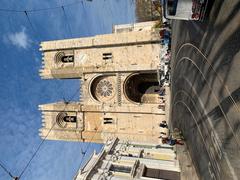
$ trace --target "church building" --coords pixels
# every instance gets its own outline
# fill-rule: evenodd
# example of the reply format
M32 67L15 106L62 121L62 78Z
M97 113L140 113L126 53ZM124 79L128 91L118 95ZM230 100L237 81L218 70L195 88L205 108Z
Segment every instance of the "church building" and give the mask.
M41 50L43 54L43 65L40 71L40 75L42 79L79 79L81 83L79 88L80 98L79 102L59 102L40 105L39 108L42 112L42 127L40 130L40 137L55 140L91 142L103 143L109 139L118 138L125 141L156 143L160 143L160 129L159 124L166 120L165 113L164 102L159 95L160 85L159 78L157 74L159 66L161 49L162 47L159 32L154 26L154 22L149 22L145 23L139 23L132 25L126 25L114 26L112 34L98 35L91 37L41 42Z

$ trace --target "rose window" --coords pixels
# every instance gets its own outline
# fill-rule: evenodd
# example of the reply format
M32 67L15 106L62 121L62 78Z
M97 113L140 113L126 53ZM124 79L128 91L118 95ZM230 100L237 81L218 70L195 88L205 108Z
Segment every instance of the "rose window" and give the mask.
M114 97L115 91L115 82L116 84L115 76L100 76L93 80L93 81L91 85L91 91L93 98L101 102L109 101L110 100Z
M107 97L112 95L113 91L113 87L112 83L106 80L101 80L98 84L96 89L98 94L101 96Z

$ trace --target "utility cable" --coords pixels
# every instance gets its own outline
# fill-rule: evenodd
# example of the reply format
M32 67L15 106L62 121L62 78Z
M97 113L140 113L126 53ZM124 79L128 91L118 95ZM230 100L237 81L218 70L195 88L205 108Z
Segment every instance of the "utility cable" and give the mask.
M73 33L72 35L71 27L69 22L65 11L64 6L62 6L63 13L66 21L66 23L68 27L71 37L72 39L73 37Z
M82 3L82 4L84 8L83 2L82 0L77 2L55 7L38 9L24 10L6 9L4 9L0 8L0 11L5 12L9 12L24 13L26 16L27 20L29 23L34 33L37 35L32 23L29 17L28 13L40 11L44 11L58 9L62 8L63 12L67 22L68 22L67 19L66 13L64 7L71 6L76 5L74 4ZM16 178L20 180L20 179L27 169L39 151L41 147L44 143L47 138L54 127L56 123L56 121L49 130L45 137L43 138L41 142L38 146L36 150L26 165L23 169L19 176L20 177L15 177L0 163L1 168L8 174L11 178L16 179ZM85 151L82 151L82 148L81 150L83 155L80 164L80 168L81 166L83 161L92 142L95 136L98 131L98 128L96 128L96 130L87 146ZM68 25L69 31L72 37L72 33L71 28L69 22ZM62 111L64 112L66 108L69 103L66 103L64 108ZM75 97L76 93L71 97L71 99L70 101ZM79 87L79 89L77 91L78 93L81 87Z
M88 143L87 147L86 148L84 152L83 150L84 153L82 157L80 162L78 170L79 169L80 169L83 162L84 158L86 155L88 151L88 149L89 149L93 139L94 138L96 134L98 129L97 128L91 139Z
M40 43L40 41L38 40L40 40L37 33L36 32L33 26L33 24L32 24L27 11L24 11L26 17L28 22L29 22L29 24L32 30L36 37L38 43Z
M19 176L19 180L20 179L30 164L31 162L37 154L40 149L42 145L45 141L48 136L55 125L57 123L55 122L48 132L47 134L38 146L36 150L26 165Z
M0 160L0 166L11 178L15 178L8 169L4 166L2 162Z
M21 13L25 13L25 11L28 12L34 12L45 11L58 9L62 8L62 6L66 7L76 5L74 4L78 4L82 2L84 0L81 0L77 1L73 3L65 4L66 5L52 7L46 8L33 9L25 10L9 9L0 8L0 12L6 12Z
M54 122L52 126L49 130L45 137L43 138L41 142L38 146L36 150L26 165L23 169L18 178L18 180L20 180L20 179L25 172L29 166L31 162L37 154L43 144L49 135L52 130L56 124L56 122ZM69 103L65 103L65 105L62 111L60 112L64 112L66 108ZM72 100L76 94L75 92L74 95L74 96L72 96L70 101ZM80 92L79 91L81 87L79 87L76 92Z
M81 154L84 154L83 150L82 145L81 143L83 143L85 142L82 142L81 141L78 136L77 131L76 129L75 131L76 137L78 141L79 143L80 141L80 145Z
M42 143L43 143L42 141L39 145L39 146L36 151L33 155L29 162L22 172L19 177L16 177L12 175L10 171L8 171L6 167L0 162L0 165L3 170L13 179L17 179L16 180L20 179L20 178L24 172L27 167L35 156L38 151L39 150ZM25 10L24 13L26 16L27 20L29 23L34 33L36 34L36 33L31 22L27 12ZM10 18L9 19L9 25L12 27L11 25ZM9 10L8 12L10 12Z
M80 169L84 159L88 151L88 149L89 149L92 142L94 138L97 133L98 131L99 133L98 129L100 125L101 123L98 125L98 127L96 127L95 132L92 136L89 142L88 143L87 147L86 148L82 157L81 158L81 159L78 170Z
M82 0L81 5L83 9L83 11L86 15L87 14L86 7L85 9L84 0L83 2ZM90 30L87 23L86 25L85 25L85 26L88 33L89 36L89 34Z
M135 18L136 14L136 9L135 11L132 15L132 20L133 24L134 24L136 20L135 21L136 16ZM136 3L136 0L132 0L130 8L131 6L133 9L134 3L136 6L137 1ZM135 8L136 8L136 7L135 6Z
M28 13L32 12L43 11L52 10L62 8L63 12L67 22L68 22L66 14L64 7L71 6L78 3L83 3L82 0L81 1L73 3L60 6L49 8L38 9L26 10L20 10L8 9L4 9L0 8L0 12L9 12L24 13L29 23L32 30L35 34L37 38L38 41L39 39L37 36L37 34L29 17ZM38 146L36 150L33 154L32 156L18 177L13 176L10 171L8 171L6 167L0 162L0 166L12 179L16 179L20 180L20 179L27 169L39 151L41 147L47 138L54 127L56 123L56 121L49 130L45 137L43 138L41 142ZM76 93L78 93L81 87L78 88L78 89L70 99L70 101L75 97ZM72 33L71 28L69 23L68 25L69 31L72 37ZM66 108L69 103L66 103L65 108L64 106L63 112L64 112ZM83 152L81 148L82 153L84 154L83 157L84 157L86 153L87 152ZM87 147L86 151L87 151L88 147Z

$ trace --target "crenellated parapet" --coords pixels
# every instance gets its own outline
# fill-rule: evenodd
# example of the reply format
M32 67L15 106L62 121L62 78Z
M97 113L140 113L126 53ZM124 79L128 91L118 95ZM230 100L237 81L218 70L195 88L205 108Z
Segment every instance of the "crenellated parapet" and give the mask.
M60 103L56 103L41 105L39 105L39 110L42 111L42 127L40 130L39 135L43 138L47 136L47 139L56 139L65 140L82 141L82 133L84 130L83 114L81 111L81 107L80 103L69 103L67 104L63 102L58 102Z

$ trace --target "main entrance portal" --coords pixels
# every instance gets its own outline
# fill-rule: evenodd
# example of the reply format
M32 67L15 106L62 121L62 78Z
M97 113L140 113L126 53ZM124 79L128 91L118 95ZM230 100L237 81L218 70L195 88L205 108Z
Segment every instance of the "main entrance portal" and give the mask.
M156 73L150 72L152 73L136 73L129 76L126 80L124 84L124 90L126 98L131 101L137 103L158 103L158 99L159 95L158 94L160 89L159 84Z

